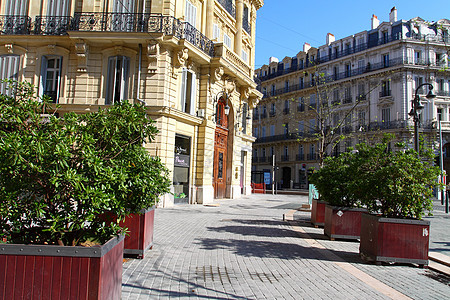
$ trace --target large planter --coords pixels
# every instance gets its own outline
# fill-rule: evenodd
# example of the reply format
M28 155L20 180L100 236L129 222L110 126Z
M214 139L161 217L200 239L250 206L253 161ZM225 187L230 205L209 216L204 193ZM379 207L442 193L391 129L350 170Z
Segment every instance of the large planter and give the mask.
M422 266L428 265L429 237L429 230L430 222L422 220L386 218L368 214L363 214L361 224L360 255L366 260L378 262L389 262L412 263L418 264Z
M311 217L311 223L316 227L320 226L324 226L325 218L325 207L327 203L327 202L315 199L312 200Z
M337 238L342 239L354 239L356 240L360 238L361 215L368 210L360 208L338 207L327 205L326 204L325 209L324 233L332 240Z
M146 210L142 210L140 214L131 214L124 219L119 225L126 227L129 231L125 238L124 247L124 254L136 256L140 258L144 257L145 252L153 246L154 221L155 211L155 207Z
M112 239L103 245L94 247L38 245L0 244L0 299L83 299L100 299L109 300L121 298L123 252L124 236Z

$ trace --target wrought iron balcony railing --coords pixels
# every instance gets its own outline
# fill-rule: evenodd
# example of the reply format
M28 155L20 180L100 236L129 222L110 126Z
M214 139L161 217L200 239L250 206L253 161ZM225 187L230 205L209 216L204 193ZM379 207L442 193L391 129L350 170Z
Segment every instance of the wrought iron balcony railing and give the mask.
M161 33L167 35L174 36L180 39L185 39L210 56L214 56L214 43L197 29L189 23L181 21L171 16L164 16L160 14L128 13L108 13L85 12L81 13L75 13L74 17L68 16L37 16L33 25L29 16L0 16L0 34L10 35L15 34L59 35L66 35L69 31L119 32L142 33Z
M296 161L304 161L305 155L303 154L297 154L296 157Z
M281 157L281 161L289 161L289 155L282 155Z
M16 35L29 34L31 30L31 18L27 16L21 15L11 15L13 16L5 15L0 15L0 34L5 35Z

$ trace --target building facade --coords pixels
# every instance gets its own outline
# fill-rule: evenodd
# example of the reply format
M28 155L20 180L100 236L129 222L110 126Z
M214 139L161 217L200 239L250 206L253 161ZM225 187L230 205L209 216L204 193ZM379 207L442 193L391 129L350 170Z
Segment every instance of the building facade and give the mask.
M254 139L251 134L251 124L246 123L252 109L263 95L255 89L254 68L256 11L263 6L263 0L34 0L1 0L0 5L0 61L1 79L25 80L35 85L38 96L46 95L59 105L59 117L70 111L81 113L95 111L119 101L128 100L135 103L142 103L160 131L153 143L145 145L149 152L160 157L170 171L173 178L173 195L165 195L159 205L170 206L176 203L209 203L215 198L237 198L250 192L251 146ZM7 92L3 83L0 87L2 93Z
M449 59L450 41L449 37L450 21L445 19L430 23L418 17L407 21L397 19L397 11L394 6L389 15L389 21L381 22L373 15L371 29L338 40L331 34L327 35L325 44L315 49L306 43L296 57L285 57L281 62L272 56L269 63L256 70L258 88L263 94L263 98L253 112L253 134L257 139L253 146L253 172L259 174L272 172L272 166L276 169L275 180L282 188L308 188L307 171L319 166L319 157L337 155L362 141L379 137L384 133L393 133L398 141L402 141L411 147L413 142L413 121L409 115L416 90L421 97L424 108L420 115L421 125L420 130L428 141L434 145L440 119L443 132L444 156L450 158L450 82ZM422 83L431 83L437 97L433 100L424 99L429 90L427 86L417 89ZM322 147L317 136L327 136L329 143ZM450 171L450 161L445 159L445 168Z

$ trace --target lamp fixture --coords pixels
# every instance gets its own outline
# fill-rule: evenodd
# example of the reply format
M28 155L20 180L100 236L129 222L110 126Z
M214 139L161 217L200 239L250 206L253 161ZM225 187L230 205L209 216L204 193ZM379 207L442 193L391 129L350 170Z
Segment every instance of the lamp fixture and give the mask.
M412 101L412 108L409 114L413 118L414 124L414 147L416 152L419 153L419 134L418 129L420 124L419 111L423 109L424 107L420 102L420 97L418 94L419 89L424 86L428 86L429 87L429 91L426 96L425 98L431 100L435 98L436 96L433 92L433 85L430 83L423 83L418 86L415 91L414 99Z

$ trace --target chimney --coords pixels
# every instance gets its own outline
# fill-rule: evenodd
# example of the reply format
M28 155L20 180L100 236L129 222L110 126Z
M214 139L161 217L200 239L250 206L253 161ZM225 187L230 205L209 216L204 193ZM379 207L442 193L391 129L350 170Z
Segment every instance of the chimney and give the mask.
M379 26L380 22L377 17L377 16L373 14L372 16L371 23L371 28L372 30L377 28Z
M333 34L329 33L327 33L326 40L326 44L329 45L333 42L335 41L335 36Z
M303 46L303 52L306 52L304 53L308 52L311 47L311 45L310 44L305 42Z
M397 10L395 6L391 9L389 16L390 23L395 23L397 20Z
M269 59L269 63L270 65L273 61L274 62L278 63L279 62L278 58L274 57L270 57Z

